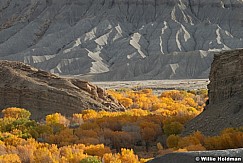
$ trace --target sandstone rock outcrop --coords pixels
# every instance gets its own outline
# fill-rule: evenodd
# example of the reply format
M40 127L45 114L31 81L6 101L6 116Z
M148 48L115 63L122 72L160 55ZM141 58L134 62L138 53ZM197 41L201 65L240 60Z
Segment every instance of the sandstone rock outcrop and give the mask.
M15 0L0 0L0 59L14 60L23 62L53 73L64 75L82 75L79 77L84 77L95 80L126 80L159 79L198 78L207 78L212 60L212 55L210 51L218 51L239 48L243 48L243 0L215 0L211 1L205 0L23 0L19 1Z
M103 89L84 81L78 79L66 78L62 78L53 74L34 68L28 65L24 64L20 62L4 61L0 61L0 109L3 109L7 107L21 107L29 110L32 114L32 118L36 119L43 118L47 114L58 112L64 115L69 116L75 113L80 113L84 109L89 109L102 110L113 111L124 110L124 107L108 95Z
M209 103L212 104L222 103L223 101L231 98L235 96L241 97L239 96L241 96L243 92L243 88L242 84L243 80L243 49L239 50L228 51L218 54L215 55L210 74L210 84L208 85L209 93ZM238 102L243 104L243 100L238 100L240 101Z
M197 130L203 131L202 132L207 135L216 135L225 128L234 127L239 127L243 126L243 90L243 49L238 49L240 50L226 51L215 55L214 60L212 64L212 68L209 76L210 82L208 86L209 92L209 104L206 106L204 111L197 117L188 123L184 132L184 134L187 134Z

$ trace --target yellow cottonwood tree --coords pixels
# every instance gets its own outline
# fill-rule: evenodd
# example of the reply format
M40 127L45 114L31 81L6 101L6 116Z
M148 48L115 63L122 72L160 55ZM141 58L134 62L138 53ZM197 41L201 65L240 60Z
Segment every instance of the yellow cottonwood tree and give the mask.
M1 155L0 158L0 162L7 163L21 163L21 161L18 155L16 154L4 154L6 155Z
M31 114L30 112L25 109L13 107L12 107L10 108L9 108L2 110L2 112L4 116L4 118L13 118L18 119L22 118L29 119L29 118Z
M71 123L70 122L67 118L63 116L59 113L56 113L48 115L46 117L46 123L49 125L57 124L61 124L65 126L67 126Z

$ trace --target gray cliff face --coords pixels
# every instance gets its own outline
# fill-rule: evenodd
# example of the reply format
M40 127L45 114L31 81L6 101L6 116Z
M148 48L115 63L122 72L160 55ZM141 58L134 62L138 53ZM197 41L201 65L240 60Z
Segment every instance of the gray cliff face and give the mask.
M45 70L63 75L80 75L95 80L130 80L153 79L202 78L208 77L212 58L212 52L239 48L243 47L243 0L216 0L212 1L202 0L24 0L20 1L6 0L1 0L0 5L0 59L16 60L24 62Z
M207 105L204 111L198 116L187 124L185 130L183 134L188 134L198 130L207 135L216 135L220 133L223 129L233 127L239 127L243 126L243 120L242 122L243 112L243 100L242 102L243 94L243 88L242 84L243 80L243 49L239 50L235 50L223 52L215 55L210 74L209 78L211 83L208 85L209 93L209 105Z
M220 54L216 54L213 61L212 66L209 77L211 81L209 85L208 84L209 94L209 103L212 104L217 104L236 96L241 96L243 92L242 82L243 80L243 49L239 50L227 51ZM240 101L238 102L243 104L242 100L238 100Z
M66 78L62 78L53 74L37 69L25 64L18 62L0 61L0 76L1 80L0 85L0 110L9 107L19 107L27 109L32 113L32 118L37 119L44 118L48 114L59 112L60 113L67 116L71 116L75 113L79 113L85 109L90 109L112 111L124 111L124 107L107 94L103 89L84 81L78 79Z

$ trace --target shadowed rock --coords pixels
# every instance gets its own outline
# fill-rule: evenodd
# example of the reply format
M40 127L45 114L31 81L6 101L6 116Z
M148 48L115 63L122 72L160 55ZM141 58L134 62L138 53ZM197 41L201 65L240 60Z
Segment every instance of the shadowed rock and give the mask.
M242 121L243 113L243 88L242 84L243 80L243 48L238 50L226 51L215 55L210 74L209 78L211 83L208 85L209 93L209 103L201 114L187 124L183 135L191 133L198 130L207 135L214 135L219 134L219 132L226 128L237 127L243 126L243 119Z
M239 149L220 150L210 151L206 151L190 152L174 153L168 154L164 156L156 158L148 162L149 163L193 163L202 162L203 159L205 162L211 162L209 163L216 162L225 162L229 163L238 162L242 162L243 160L243 148L241 148ZM237 161L233 161L232 159L237 159ZM209 160L207 161L205 161L205 159ZM232 161L229 160L231 159ZM215 162L214 160L215 158Z

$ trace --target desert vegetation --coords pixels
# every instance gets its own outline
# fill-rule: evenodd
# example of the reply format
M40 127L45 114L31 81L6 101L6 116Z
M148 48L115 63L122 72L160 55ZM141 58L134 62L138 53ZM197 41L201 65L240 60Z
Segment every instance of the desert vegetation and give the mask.
M0 120L0 162L63 162L98 163L102 162L109 163L142 163L156 156L163 155L171 152L201 150L223 149L243 147L243 128L230 128L223 131L220 135L209 137L197 131L191 135L183 137L179 135L183 131L185 123L193 118L202 112L207 98L207 90L191 91L179 91L177 90L164 92L158 96L154 95L151 89L147 89L136 91L125 89L119 90L109 90L108 93L128 109L124 112L117 112L97 111L90 109L75 114L71 117L66 117L58 113L47 115L43 121L35 121L30 119L31 113L25 109L19 108L7 108L2 111L3 116Z

